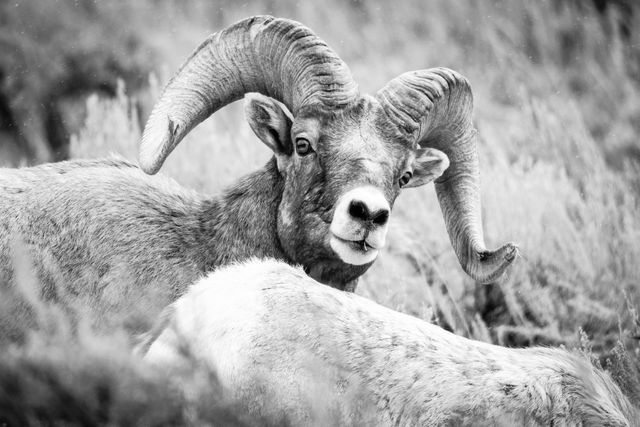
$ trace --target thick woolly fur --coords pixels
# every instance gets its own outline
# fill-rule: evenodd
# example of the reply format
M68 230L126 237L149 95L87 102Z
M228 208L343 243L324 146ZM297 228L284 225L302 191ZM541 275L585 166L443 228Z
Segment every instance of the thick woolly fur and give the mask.
M182 187L167 177L146 175L136 166L122 159L64 162L30 168L0 170L0 191L3 201L0 205L0 287L14 283L13 252L14 240L23 242L32 261L45 298L56 301L80 297L86 309L92 311L97 324L107 329L114 326L111 321L123 323L132 331L144 330L163 307L182 293L185 286L216 266L251 256L272 256L287 260L278 243L275 226L281 183L272 160L266 167L241 181L220 197L210 198Z
M190 288L189 292L169 307L141 350L147 349L146 359L162 368L183 367L198 361L213 370L235 401L253 414L276 425L285 422L295 425L513 425L627 426L637 422L635 411L609 376L581 356L559 349L543 348L511 349L463 338L416 318L393 311L353 294L336 291L309 278L300 270L280 262L257 260L219 269Z

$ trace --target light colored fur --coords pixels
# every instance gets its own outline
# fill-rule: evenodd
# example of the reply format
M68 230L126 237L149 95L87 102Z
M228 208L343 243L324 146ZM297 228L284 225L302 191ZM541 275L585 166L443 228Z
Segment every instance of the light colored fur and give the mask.
M235 401L251 413L274 424L315 425L558 425L627 426L634 422L634 410L608 375L594 367L584 358L561 349L543 348L511 349L463 338L424 321L383 307L363 298L326 287L306 276L303 271L273 260L253 261L219 269L197 283L165 312L165 316L143 346L148 361L164 368L182 366L186 363L201 363L214 370Z

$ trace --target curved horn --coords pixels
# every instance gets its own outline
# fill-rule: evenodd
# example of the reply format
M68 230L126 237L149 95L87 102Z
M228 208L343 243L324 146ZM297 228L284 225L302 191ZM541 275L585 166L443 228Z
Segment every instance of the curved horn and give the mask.
M435 181L436 191L451 242L461 265L467 274L478 282L487 283L496 280L514 260L518 251L514 244L508 243L495 251L486 250L482 230L479 185L479 167L476 146L476 133L472 121L473 98L469 84L463 76L449 69L436 68L402 74L391 81L376 95L389 119L396 124L403 135L421 146L433 147L442 151L449 157L450 165L443 175Z
M304 105L319 104L334 108L347 105L357 97L357 87L346 64L318 37L306 27L294 21L266 16L256 16L241 21L211 36L197 48L167 85L149 117L142 138L140 150L140 165L145 172L152 174L157 172L168 155L191 129L222 107L240 98L247 92L259 92L283 102L295 115Z

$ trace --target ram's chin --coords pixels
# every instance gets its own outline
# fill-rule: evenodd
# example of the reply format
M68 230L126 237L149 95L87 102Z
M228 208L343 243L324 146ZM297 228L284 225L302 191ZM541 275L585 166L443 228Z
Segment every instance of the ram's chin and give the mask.
M335 235L331 237L330 245L333 250L344 263L354 265L363 265L374 261L378 255L378 250L371 247L364 248L361 242L350 241L338 238Z

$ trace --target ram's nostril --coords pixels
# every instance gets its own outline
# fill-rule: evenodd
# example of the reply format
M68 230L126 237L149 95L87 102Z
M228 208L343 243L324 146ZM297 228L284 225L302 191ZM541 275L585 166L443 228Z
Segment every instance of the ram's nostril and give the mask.
M372 211L366 203L360 200L352 200L349 205L348 213L352 217L366 223L371 223L380 226L385 225L389 218L389 210L384 208Z
M377 211L373 215L373 222L378 225L383 226L388 221L389 217L389 211L385 209Z
M364 202L358 200L354 200L350 202L348 213L353 217L360 220L364 221L368 221L370 218L370 214L369 210Z

